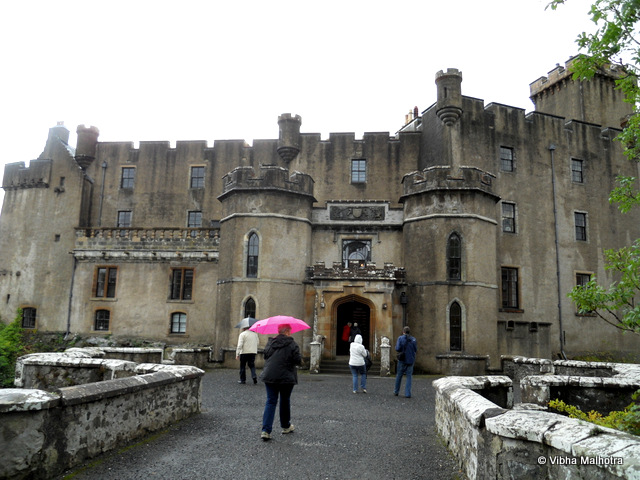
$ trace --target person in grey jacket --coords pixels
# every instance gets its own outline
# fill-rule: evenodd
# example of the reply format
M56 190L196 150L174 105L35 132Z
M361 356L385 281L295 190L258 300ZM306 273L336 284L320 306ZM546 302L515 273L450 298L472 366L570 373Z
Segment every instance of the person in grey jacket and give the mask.
M264 355L265 363L264 368L260 376L260 380L265 383L267 397L264 411L261 438L265 441L270 440L278 398L280 396L280 403L279 416L283 434L288 434L294 432L294 426L290 420L290 399L293 388L297 383L297 366L302 364L302 358L299 347L291 336L291 325L284 324L278 327L278 336L269 339L264 349Z
M349 366L352 374L353 386L353 394L357 393L358 387L358 375L360 375L361 385L363 393L367 393L366 387L367 373L366 374L365 358L367 355L367 351L362 342L362 335L356 334L354 340L350 345L350 353Z

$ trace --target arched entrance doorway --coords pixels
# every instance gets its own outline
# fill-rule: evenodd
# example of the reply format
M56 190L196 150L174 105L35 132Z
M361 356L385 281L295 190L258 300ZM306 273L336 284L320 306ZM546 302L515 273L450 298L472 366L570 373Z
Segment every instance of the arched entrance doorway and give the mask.
M363 339L363 345L370 351L370 307L366 304L357 300L354 296L350 298L338 305L336 312L336 336L337 340L336 347L336 356L349 355L349 341L343 341L342 339L344 328L348 323L357 324Z

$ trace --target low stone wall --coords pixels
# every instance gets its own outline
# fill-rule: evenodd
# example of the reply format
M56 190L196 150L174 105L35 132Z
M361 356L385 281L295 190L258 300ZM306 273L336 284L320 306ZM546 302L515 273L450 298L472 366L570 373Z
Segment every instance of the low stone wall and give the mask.
M119 361L76 357L69 360L57 359L59 371L69 370L74 373L53 375L53 370L48 371L45 378L91 379L82 370L93 372L100 370L95 361L102 362L105 372L127 371L130 376L89 383L52 388L48 391L30 388L0 389L0 478L13 479L31 478L36 479L51 478L65 470L102 453L165 427L200 411L202 370L192 366L176 366L153 364L132 364L125 362L127 369L107 368ZM44 372L44 359L22 359L21 382L35 385L38 381L30 379L31 366L40 368L35 375Z
M545 411L543 406L522 403L509 410L509 394L504 404L492 401L501 390L512 388L512 379L506 376L486 377L446 377L433 382L436 393L436 426L469 479L503 478L554 479L640 479L640 438L621 432ZM526 373L554 373L555 362L539 359L510 358L504 371L525 382L535 379L551 378L551 375L526 376ZM602 369L609 370L621 381L635 377L637 366L611 365L579 365L575 363L569 368ZM568 368L567 363L557 362L559 368ZM501 392L497 399L505 398Z

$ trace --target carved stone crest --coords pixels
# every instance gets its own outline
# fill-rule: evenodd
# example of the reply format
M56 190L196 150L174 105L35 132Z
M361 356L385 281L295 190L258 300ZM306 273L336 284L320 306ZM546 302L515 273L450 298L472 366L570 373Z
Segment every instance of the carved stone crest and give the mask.
M374 220L381 221L385 219L385 210L383 206L359 206L355 207L347 206L332 206L330 209L330 220L341 220L370 221Z

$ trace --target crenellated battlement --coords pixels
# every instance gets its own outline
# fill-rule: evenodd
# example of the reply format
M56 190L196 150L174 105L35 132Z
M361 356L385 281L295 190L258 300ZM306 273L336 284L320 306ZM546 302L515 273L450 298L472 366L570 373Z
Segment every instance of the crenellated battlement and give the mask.
M402 181L403 185L403 198L407 196L426 192L442 190L478 190L497 197L493 190L493 183L496 177L492 174L475 167L462 166L455 170L449 166L433 166L420 171L415 171L405 175Z
M291 175L288 169L274 165L260 165L259 177L257 176L254 168L250 166L237 167L223 177L223 185L222 194L217 198L222 199L233 191L252 190L279 190L313 197L313 186L314 182L310 175L295 171Z
M38 188L48 188L50 183L52 161L48 159L42 160L32 160L27 168L24 162L18 162L5 165L2 188L6 190L15 189Z
M543 76L536 80L530 84L530 96L532 97L562 81L571 78L573 74L572 69L573 64L577 59L579 57L571 57L564 65L556 64L556 67L548 73L548 76ZM623 71L620 67L613 65L608 65L599 70L598 74L603 77L607 77L613 80L620 78L623 72Z

